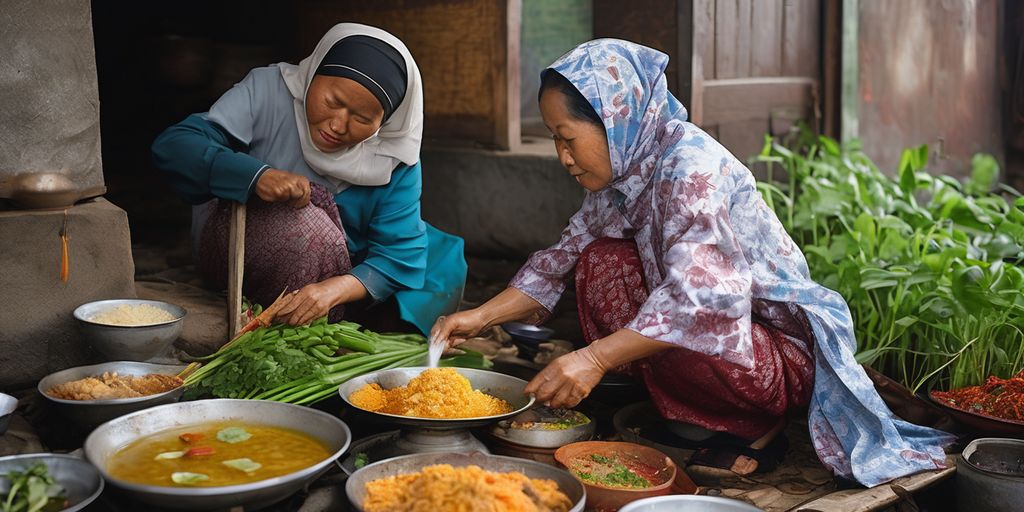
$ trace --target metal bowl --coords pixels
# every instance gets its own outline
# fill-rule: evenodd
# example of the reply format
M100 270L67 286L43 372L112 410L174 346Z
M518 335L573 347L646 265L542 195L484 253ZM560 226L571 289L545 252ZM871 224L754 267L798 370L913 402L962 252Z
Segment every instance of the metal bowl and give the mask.
M742 501L718 497L695 495L668 495L641 499L630 503L620 508L618 512L761 512L761 509Z
M336 459L347 450L351 440L351 432L344 422L326 413L301 406L267 401L223 399L211 399L165 405L126 415L103 424L91 433L84 444L85 457L97 467L107 482L139 501L158 507L182 510L199 510L222 509L241 506L248 510L265 507L284 499L296 492L325 472ZM331 455L316 464L289 474L246 484L217 487L179 487L147 485L121 481L107 473L108 462L117 451L137 439L171 429L204 423L232 421L290 429L304 433L324 443Z
M164 365L131 361L118 361L71 368L48 375L38 383L37 388L40 394L47 399L58 412L76 424L88 430L114 418L133 412L164 404L174 403L180 398L184 390L181 386L162 393L134 398L95 400L70 400L57 398L48 394L48 390L58 385L92 376L97 376L107 372L138 376L149 374L177 375L186 367L182 365Z
M423 467L438 464L447 464L457 467L475 465L485 470L496 472L506 472L519 471L531 478L555 480L560 490L574 503L569 512L583 511L586 500L586 494L582 484L566 471L537 462L509 457L490 455L475 452L470 454L456 453L430 453L401 456L368 465L352 474L348 479L345 486L346 494L349 500L357 509L362 510L362 505L366 497L365 487L367 483L382 478L421 471Z
M341 385L338 392L346 403L356 409L400 425L433 429L462 429L483 426L514 416L532 406L535 401L534 397L525 395L523 391L527 382L521 379L492 371L461 368L453 368L470 381L472 388L506 401L512 406L513 410L509 413L482 417L450 419L424 418L410 417L369 411L353 405L349 400L350 395L367 384L376 383L386 390L407 385L411 379L419 375L428 368L424 367L411 367L378 371L354 378Z
M3 435L9 427L11 420L18 404L18 400L12 396L0 392L0 435Z
M596 430L596 421L588 416L589 422L563 429L550 429L536 428L524 429L512 427L511 422L543 421L545 414L554 415L545 407L537 407L519 414L515 417L501 421L489 427L488 432L495 437L514 444L534 448L557 448L570 443L591 440Z
M69 455L42 453L0 457L0 496L5 496L10 488L10 481L4 476L11 470L22 470L37 462L45 463L49 472L65 490L70 505L61 512L74 512L84 508L96 499L101 493L104 487L104 482L96 468L91 464L81 458Z
M966 409L960 408L935 397L930 390L927 395L928 401L937 406L949 415L964 427L980 435L996 437L1008 437L1024 439L1024 421L1018 421L986 415Z
M182 330L186 310L180 306L160 301L136 299L114 299L97 301L84 304L75 309L73 315L78 320L82 330L93 348L111 359L120 360L145 361L162 353L178 338ZM176 319L166 322L137 326L120 326L97 323L92 320L98 313L123 305L138 305L147 304L171 313Z

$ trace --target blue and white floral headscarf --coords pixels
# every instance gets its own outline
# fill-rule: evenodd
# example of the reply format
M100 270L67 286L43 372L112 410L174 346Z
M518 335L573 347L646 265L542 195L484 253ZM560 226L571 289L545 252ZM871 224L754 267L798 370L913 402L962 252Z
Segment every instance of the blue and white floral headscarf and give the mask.
M626 41L604 38L579 45L549 67L566 77L587 98L605 124L613 176L607 188L587 196L557 244L533 255L511 284L551 310L562 294L569 275L584 248L599 237L634 238L642 261L649 297L634 320L625 327L648 337L752 368L751 314L771 315L763 310L768 302L796 304L805 312L814 334L815 384L809 412L810 435L821 461L836 473L870 487L910 473L944 467L943 446L953 439L946 433L901 421L891 413L854 357L856 343L849 309L843 297L811 280L804 256L757 191L752 173L718 142L687 120L686 108L668 91L664 70L669 60L664 53Z

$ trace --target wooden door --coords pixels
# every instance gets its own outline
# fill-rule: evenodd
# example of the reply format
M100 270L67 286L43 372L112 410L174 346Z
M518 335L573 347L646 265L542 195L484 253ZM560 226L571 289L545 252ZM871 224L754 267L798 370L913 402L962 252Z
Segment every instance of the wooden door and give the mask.
M787 132L799 119L817 125L820 121L821 43L821 0L634 0L628 3L615 0L594 0L594 37L619 37L657 48L671 56L666 74L672 91L688 108L691 120L717 138L738 157L744 160L760 151L765 133L779 134Z

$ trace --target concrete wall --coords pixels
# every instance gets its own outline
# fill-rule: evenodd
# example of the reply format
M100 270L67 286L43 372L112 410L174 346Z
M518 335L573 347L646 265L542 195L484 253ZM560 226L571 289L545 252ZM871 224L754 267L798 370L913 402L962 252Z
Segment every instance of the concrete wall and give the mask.
M0 12L0 92L0 178L22 172L62 170L70 175L75 183L83 187L103 185L100 148L99 104L90 5L88 0L3 0Z
M570 217L580 206L585 190L559 165L549 140L533 144L538 148L529 154L466 149L426 148L422 151L423 181L422 209L424 219L439 229L462 236L466 243L466 253L473 255L516 259L554 243Z
M72 313L77 306L94 300L135 297L134 275L127 216L122 210L101 198L69 208L67 221L69 274L67 282L60 281L61 247L59 234L64 221L64 211L0 211L0 240L4 241L0 255L0 389L9 389L30 384L49 373L74 366L97 362L101 359L82 337Z

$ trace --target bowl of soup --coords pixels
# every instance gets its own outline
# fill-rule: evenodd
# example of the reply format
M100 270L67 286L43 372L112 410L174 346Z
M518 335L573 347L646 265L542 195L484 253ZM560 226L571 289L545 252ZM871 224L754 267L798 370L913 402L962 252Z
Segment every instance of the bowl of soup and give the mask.
M248 510L265 507L288 497L322 474L349 446L351 434L344 422L329 414L301 406L264 401L218 399L179 403L156 407L116 418L94 429L84 444L85 457L99 469L107 483L138 501L160 507L187 510L223 509L240 506Z

